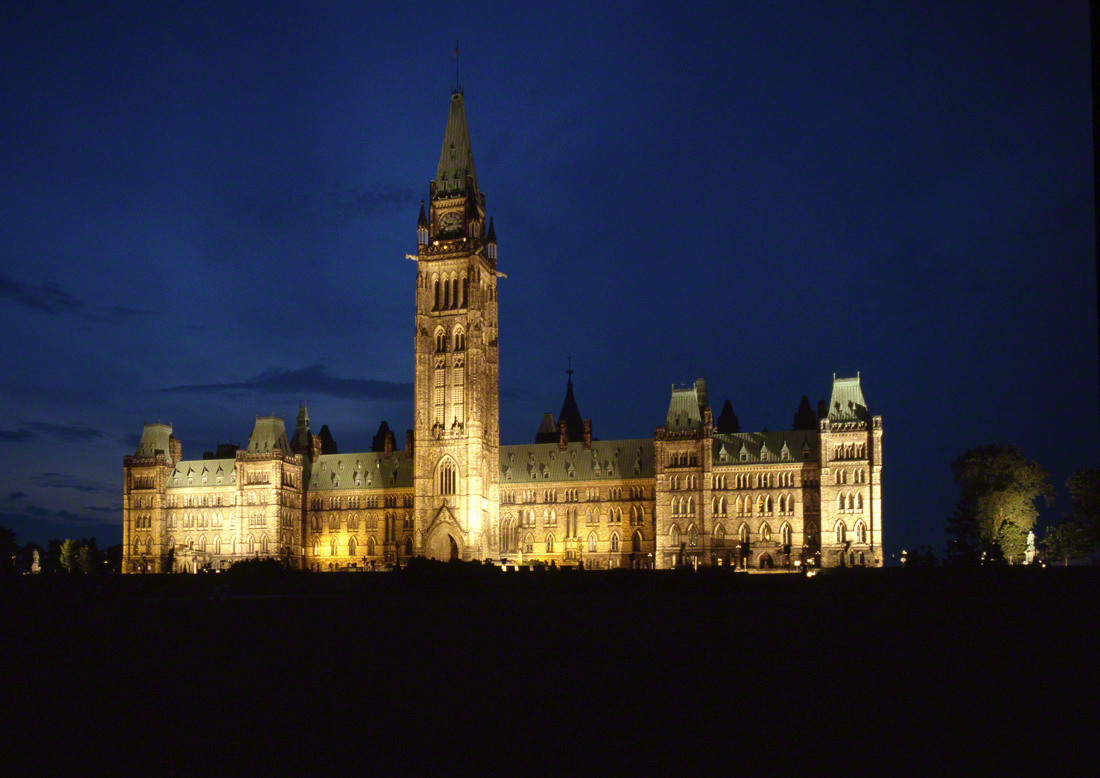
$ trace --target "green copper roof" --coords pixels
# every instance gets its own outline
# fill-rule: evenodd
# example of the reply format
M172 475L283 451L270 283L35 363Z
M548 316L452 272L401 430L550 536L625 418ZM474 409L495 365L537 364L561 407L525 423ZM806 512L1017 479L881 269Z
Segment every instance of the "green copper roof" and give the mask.
M713 441L713 461L714 465L731 464L768 464L785 461L818 462L818 431L787 431L721 434L715 434Z
M169 442L172 431L172 426L158 422L144 425L143 433L135 454L135 458L153 458L158 454L162 454L167 457L170 453Z
M449 112L436 179L438 193L450 196L459 193L465 193L465 179L467 175L472 176L474 192L478 190L476 173L464 108L464 97L461 91L452 94Z
M512 484L520 486L530 484L611 479L653 478L654 472L653 439L638 440L593 441L590 450L584 450L582 442L570 442L563 452L558 443L506 446L500 447L501 485Z
M181 461L176 464L168 479L167 488L203 487L212 488L236 484L236 474L235 459L223 459L221 460L199 460Z
M853 378L834 378L828 418L832 422L840 422L867 421L870 417L861 389L859 375Z
M387 460L382 452L354 453L322 455L310 468L308 491L314 491L413 488L413 462L404 452L396 452Z
M257 417L254 430L249 439L247 454L258 454L269 453L277 449L288 456L291 452L286 434L283 420L275 416Z
M701 429L703 421L703 408L708 403L704 378L696 379L693 387L685 389L677 389L673 387L668 413L666 419L666 430L671 431L685 431Z

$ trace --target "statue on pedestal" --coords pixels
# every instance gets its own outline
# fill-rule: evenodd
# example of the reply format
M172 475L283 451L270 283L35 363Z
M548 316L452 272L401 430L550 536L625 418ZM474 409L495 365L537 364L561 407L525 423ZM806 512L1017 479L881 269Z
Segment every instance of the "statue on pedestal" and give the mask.
M31 573L40 573L40 559L38 550L34 548L33 553L33 558L31 568Z
M1036 551L1035 540L1035 535L1033 531L1029 531L1027 537L1026 560L1026 564L1032 564L1034 561Z

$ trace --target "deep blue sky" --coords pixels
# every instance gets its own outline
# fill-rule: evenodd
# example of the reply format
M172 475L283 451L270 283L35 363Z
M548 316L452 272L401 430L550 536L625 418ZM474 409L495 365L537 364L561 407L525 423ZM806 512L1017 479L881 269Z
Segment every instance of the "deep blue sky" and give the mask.
M956 499L948 463L965 448L992 442L1014 443L1049 469L1058 487L1074 469L1100 463L1089 11L1086 3L753 3L723 10L713 4L478 4L262 3L126 4L7 3L0 7L0 320L3 332L0 523L16 527L21 541L96 533L104 543L120 539L122 456L133 451L144 420L171 420L189 458L226 440L245 442L257 411L294 418L299 397L307 399L315 430L327 423L342 450L363 450L383 418L402 436L412 422L414 264L416 216L437 164L454 72L453 41L461 39L461 74L479 180L499 237L502 443L532 441L542 412L561 408L566 353L572 350L578 403L600 438L647 437L663 420L671 386L705 375L715 411L729 397L745 429L788 428L801 396L827 399L832 375L861 373L870 410L884 417L886 550L943 541L943 521ZM1044 521L1069 508L1063 495Z

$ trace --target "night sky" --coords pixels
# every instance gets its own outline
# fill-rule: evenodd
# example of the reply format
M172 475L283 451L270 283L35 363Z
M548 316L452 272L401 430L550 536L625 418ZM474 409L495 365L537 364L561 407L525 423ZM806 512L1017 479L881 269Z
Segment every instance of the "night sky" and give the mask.
M307 399L314 431L327 423L342 451L365 450L383 418L402 440L412 421L414 263L416 215L436 170L455 71L456 38L478 178L499 238L502 444L532 442L543 412L560 410L571 351L578 404L601 439L650 437L664 419L671 387L705 376L715 414L729 397L745 430L789 428L800 398L828 399L833 374L861 376L869 410L884 417L884 526L888 556L920 543L943 544L943 523L956 498L948 464L965 448L1011 442L1049 469L1061 495L1041 516L1050 523L1070 507L1062 483L1074 469L1100 464L1096 272L1089 24L1087 3L900 3L698 4L466 4L16 3L0 5L0 321L3 337L0 523L15 528L20 542L96 534L103 546L121 539L122 457L135 449L144 421L171 421L189 459L226 441L245 443L257 413L282 415L292 427L299 399Z

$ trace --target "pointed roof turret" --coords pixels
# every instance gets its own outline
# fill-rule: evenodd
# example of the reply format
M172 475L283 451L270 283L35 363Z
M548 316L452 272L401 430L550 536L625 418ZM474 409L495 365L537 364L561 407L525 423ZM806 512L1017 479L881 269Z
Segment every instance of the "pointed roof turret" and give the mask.
M311 451L311 445L310 425L307 407L305 401L301 401L296 423L296 427L290 443L293 452L307 454Z
M560 431L562 421L566 422L566 434L574 441L581 440L584 428L584 422L574 396L571 377L574 372L571 367L571 356L567 372L567 390L565 399L558 418L558 426Z
M490 216L488 230L486 238L486 244L496 245L497 242L494 225L492 216Z
M418 229L422 229L426 230L428 228L428 224L426 214L424 201L421 199L419 216L417 225Z
M450 108L436 178L438 196L452 196L467 192L467 178L469 176L473 191L477 193L477 177L464 108L464 96L460 90L452 92Z
M813 430L818 428L818 421L817 416L810 404L808 396L803 395L799 406L794 416L792 430Z
M735 415L732 406L731 401L727 399L724 404L721 412L716 421L716 427L715 431L721 434L735 434L740 432L739 418Z

